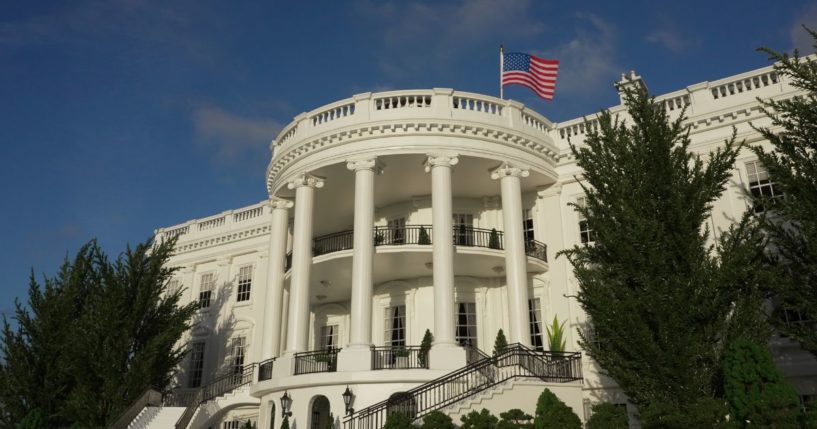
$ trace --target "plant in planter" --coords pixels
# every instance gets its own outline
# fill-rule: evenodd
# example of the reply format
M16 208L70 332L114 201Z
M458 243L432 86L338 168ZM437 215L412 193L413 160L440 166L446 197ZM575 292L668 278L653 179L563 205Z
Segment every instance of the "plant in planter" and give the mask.
M430 245L431 241L428 233L424 226L420 226L418 241L419 246L420 245Z
M496 357L501 354L504 353L507 349L508 344L503 329L499 329L496 336L494 348L493 352L493 356Z
M399 357L408 357L410 353L408 349L403 346L398 346L393 349L394 356Z
M549 350L552 352L560 353L565 351L566 345L564 326L567 321L563 321L560 325L556 316L555 315L552 324L546 327L547 331Z
M490 232L489 238L488 247L492 249L501 249L498 231L494 228L492 228Z
M420 349L418 355L418 359L422 367L428 367L428 355L431 348L432 343L434 339L433 334L427 329L425 333L421 342Z

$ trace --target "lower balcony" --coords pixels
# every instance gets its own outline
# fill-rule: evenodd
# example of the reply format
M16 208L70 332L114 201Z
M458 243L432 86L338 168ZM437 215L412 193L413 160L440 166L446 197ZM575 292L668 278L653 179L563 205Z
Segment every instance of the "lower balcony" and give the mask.
M294 375L334 372L337 370L337 354L342 349L336 348L327 349L296 353L294 357L295 362Z
M397 369L429 369L428 350L424 350L419 346L372 346L371 350L372 370Z

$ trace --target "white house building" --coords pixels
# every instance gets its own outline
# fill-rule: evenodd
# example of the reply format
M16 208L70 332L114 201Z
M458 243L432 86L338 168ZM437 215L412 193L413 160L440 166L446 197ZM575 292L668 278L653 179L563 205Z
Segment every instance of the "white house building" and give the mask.
M191 350L178 376L178 389L159 406L145 407L129 427L234 428L251 419L259 429L278 428L286 411L294 429L323 429L331 415L337 427L378 429L394 409L419 417L436 408L458 419L472 409L488 408L495 414L517 407L532 413L539 393L547 386L585 420L592 404L603 400L626 405L626 398L579 348L577 330L588 329L586 318L574 297L578 289L568 259L554 257L558 251L593 240L592 228L568 204L583 201L578 169L568 144L581 145L589 128L598 125L594 114L557 124L517 102L447 88L359 94L299 115L273 140L267 175L268 201L156 230L157 240L179 237L172 265L180 267L172 285L184 288L184 301L200 304L195 326L186 339ZM658 97L672 119L685 109L695 152L708 153L731 136L733 126L749 144L763 144L761 136L749 126L769 124L756 98L788 98L799 93L769 66L715 81L698 83ZM709 220L716 235L751 206L745 192L773 193L773 183L749 151L744 152L734 167L733 177ZM806 400L817 394L817 364L792 341L776 337L772 343L780 366ZM567 322L567 353L546 353L545 323L554 319ZM501 328L512 345L496 360L486 359ZM435 336L429 352L419 348L426 330ZM640 77L631 72L616 87L639 84ZM609 108L615 114L627 115L622 104Z

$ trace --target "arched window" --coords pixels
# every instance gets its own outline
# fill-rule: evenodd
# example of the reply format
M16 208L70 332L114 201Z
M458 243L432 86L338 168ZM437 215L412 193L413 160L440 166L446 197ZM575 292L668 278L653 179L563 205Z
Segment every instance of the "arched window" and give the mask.
M326 396L318 395L312 398L312 404L310 412L310 429L322 429L326 428L330 417L330 403Z

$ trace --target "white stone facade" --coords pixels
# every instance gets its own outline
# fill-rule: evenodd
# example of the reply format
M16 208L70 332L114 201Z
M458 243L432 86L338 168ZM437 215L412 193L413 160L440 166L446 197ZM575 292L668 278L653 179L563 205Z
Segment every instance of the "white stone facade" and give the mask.
M281 395L292 397L291 422L297 429L324 427L326 404L341 425L346 414L342 394L348 387L354 394L353 408L358 411L465 366L468 358L460 343L467 341L490 354L498 329L503 329L509 341L534 348L545 342L544 325L555 318L567 322L567 350L579 351L577 330L585 328L586 318L574 298L577 288L568 260L555 254L578 243L589 234L571 205L581 198L581 174L570 152L569 143L581 145L588 127L596 126L595 115L555 124L518 102L440 88L360 94L297 116L271 144L272 156L267 172L268 201L158 230L157 239L179 236L172 264L180 268L175 279L184 290L184 302L201 302L197 323L186 340L201 346L188 356L177 380L182 389L205 385L219 376L256 363L251 383L199 407L190 427L233 427L234 421L252 419L263 429L281 426ZM750 127L769 124L756 98L788 98L798 93L769 67L710 82L704 82L658 97L675 119L685 106L694 150L706 154L730 137L733 129L750 144L762 144L761 136ZM581 357L582 381L557 382L516 378L443 409L456 418L468 407L485 407L498 412L515 406L533 411L536 396L547 385L585 420L590 403L605 400L625 404L626 398L600 372L589 357ZM746 150L735 165L733 177L709 220L716 235L751 206L745 194L754 177L753 155ZM776 338L772 341L782 367L802 394L817 394L817 364L788 340ZM397 369L401 356L372 350L372 346L418 346L427 328L436 336L425 368ZM331 356L311 357L307 363L320 372L304 374L298 355L327 347L340 349L335 362L327 363ZM641 78L630 73L618 85L638 84ZM609 110L626 117L621 104Z

